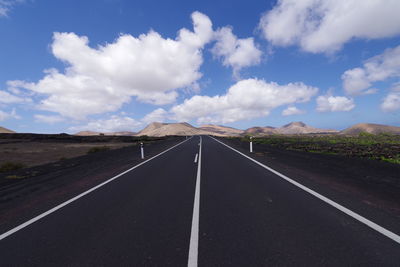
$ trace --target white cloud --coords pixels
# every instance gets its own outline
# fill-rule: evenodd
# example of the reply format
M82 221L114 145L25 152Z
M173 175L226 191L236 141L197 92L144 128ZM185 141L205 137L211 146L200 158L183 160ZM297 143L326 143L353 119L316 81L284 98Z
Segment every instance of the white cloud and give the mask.
M393 84L391 90L395 92L400 92L400 82L397 82Z
M384 81L390 78L396 78L400 77L400 46L393 48L387 49L381 54L373 57L366 60L361 68L356 68L348 70L342 74L343 86L347 94L355 95L369 93L376 91L370 88L374 82Z
M13 84L42 96L46 96L39 105L39 109L55 112L67 117L78 119L83 119L90 114L98 114L117 110L124 104L130 102L132 97L136 97L140 101L160 105L171 103L175 101L178 89L192 86L203 75L198 71L203 61L202 50L205 44L211 40L213 33L211 21L207 16L196 11L192 15L194 27L194 32L182 28L175 40L162 38L157 32L151 31L136 38L128 34L122 35L114 42L93 48L88 46L89 40L84 36L78 36L74 33L54 33L54 39L51 47L53 55L58 59L66 63L67 67L62 73L54 69L46 70L44 78L36 83L28 83L21 81L14 81Z
M138 127L142 126L142 123L132 118L125 116L123 117L114 115L107 119L101 119L89 121L86 125L74 126L67 129L72 132L87 131L103 132L104 133L110 132L129 131L133 131L138 130Z
M289 106L289 107L282 111L282 115L284 116L297 115L303 114L306 112L303 110L301 110L294 106Z
M344 111L348 111L352 110L355 106L353 99L348 98L343 96L331 96L327 95L325 96L319 96L316 101L317 101L317 111L320 112L329 112Z
M147 124L149 123L156 122L163 122L166 120L168 113L167 111L161 108L159 108L155 110L146 115L141 121Z
M400 109L400 92L397 92L396 91L389 93L383 100L383 101L381 105L381 109L386 112L392 112L397 110Z
M21 117L16 113L16 109L12 109L11 113L10 111L9 113L4 111L0 110L0 121L2 121L13 118L14 119L20 119Z
M375 39L395 36L400 34L400 16L397 14L400 9L400 1L396 0L368 0L364 1L356 0L278 0L277 4L273 9L262 16L259 25L265 38L275 45L287 46L290 45L298 45L305 51L316 53L331 53L340 49L347 42L354 38L371 39Z
M16 4L22 3L25 1L23 0L0 0L0 17L7 17L9 12Z
M62 116L52 115L48 115L36 114L34 115L35 121L40 122L49 123L47 124L52 124L65 121L65 118L61 117Z
M256 46L253 38L239 39L232 32L232 28L228 27L224 27L215 31L215 35L216 42L214 46L211 51L214 55L223 59L223 65L232 67L234 71L234 75L237 76L239 71L244 67L256 65L260 63L262 53Z
M186 99L182 104L174 106L170 111L174 119L178 121L189 121L193 119L197 119L197 123L201 124L206 123L229 123L242 120L265 116L269 114L271 110L279 106L309 101L319 90L314 87L308 86L302 83L290 83L283 86L273 82L269 83L263 80L253 79L242 80L230 87L225 95L209 96L201 96L197 95L189 99Z
M22 98L11 94L5 91L0 90L0 103L7 104L22 103L26 102L30 102L32 101L28 98Z

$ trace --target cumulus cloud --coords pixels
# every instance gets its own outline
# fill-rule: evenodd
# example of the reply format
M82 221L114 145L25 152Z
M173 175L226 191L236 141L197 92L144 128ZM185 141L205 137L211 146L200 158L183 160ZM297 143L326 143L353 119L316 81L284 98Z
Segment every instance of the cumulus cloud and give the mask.
M239 71L244 67L256 65L260 63L262 53L256 46L253 38L239 39L232 32L232 28L228 27L224 27L217 30L214 35L216 40L215 44L211 51L214 56L222 58L223 65L226 66L232 67L234 71L234 75L237 76Z
M306 85L302 83L290 83L283 86L273 82L269 83L263 80L253 79L247 79L237 82L234 86L230 87L225 95L217 95L212 97L197 95L185 100L182 104L174 106L170 111L174 119L180 121L189 121L193 119L197 119L197 123L201 124L206 123L229 123L242 120L265 116L269 114L271 110L279 106L297 103L307 102L318 92L317 88Z
M0 121L2 121L13 118L16 119L20 119L20 116L16 114L16 109L12 109L12 111L11 112L7 112L0 110Z
M31 99L27 98L22 98L15 95L11 94L8 92L1 90L0 91L0 103L7 104L14 104L18 103L31 102Z
M355 106L353 99L348 98L343 96L331 96L327 95L325 96L319 96L316 101L317 101L317 111L320 112L329 112L344 111L348 111L352 110Z
M86 131L105 132L103 133L110 132L129 131L133 131L138 129L138 127L142 126L142 123L132 118L125 116L120 116L114 115L107 119L101 119L89 121L87 124L83 125L70 127L68 130L72 132Z
M395 91L390 93L383 99L383 101L381 105L381 109L386 112L392 112L400 109L400 92Z
M282 115L284 116L297 115L303 114L306 112L303 110L301 110L294 106L289 106L289 107L282 111Z
M202 49L213 37L212 23L207 16L196 11L192 15L194 30L181 29L176 39L166 39L154 31L136 37L126 34L121 36L112 43L99 46L95 48L89 46L89 39L84 36L79 36L74 33L54 33L51 49L54 56L65 63L67 67L61 72L55 69L46 70L43 78L36 83L29 83L22 81L13 81L14 87L26 89L45 97L39 105L39 109L55 112L67 117L78 119L83 119L90 114L98 114L117 110L124 104L130 102L133 96L139 101L160 105L173 103L178 95L178 89L192 86L202 75L199 70L203 61L202 54Z
M352 0L339 1L335 0L278 0L277 4L273 9L262 16L259 25L264 37L273 44L282 46L295 45L299 45L303 50L314 53L331 53L340 49L347 42L354 38L371 39L375 39L389 37L400 34L400 16L398 16L398 10L400 10L400 1L396 0L370 0L366 1Z
M161 108L159 108L155 110L146 115L141 121L147 124L149 123L156 122L164 122L166 119L168 115L168 112L165 110Z
M348 70L342 74L343 86L347 94L356 95L375 92L376 90L371 88L374 82L384 81L390 78L396 78L400 77L400 46L393 48L387 49L381 54L368 59L364 63L362 67L360 67ZM394 86L399 86L395 84Z
M53 115L49 115L35 114L34 117L36 122L42 122L50 124L52 124L65 121L65 118L61 117L62 116Z

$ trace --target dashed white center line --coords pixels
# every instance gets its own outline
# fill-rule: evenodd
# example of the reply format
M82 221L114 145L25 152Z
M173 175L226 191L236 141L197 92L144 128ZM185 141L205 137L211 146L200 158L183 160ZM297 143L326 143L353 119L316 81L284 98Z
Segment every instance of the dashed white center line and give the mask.
M195 163L198 157L198 164L196 182L195 194L193 211L192 222L190 241L189 249L188 262L188 267L197 267L198 263L198 250L199 228L199 216L200 194L200 188L201 166L201 159L202 139L200 135L199 152L196 156Z
M197 163L198 157L198 153L196 153L194 161L194 163Z
M38 221L47 216L77 200L83 197L113 181L117 179L127 173L139 167L156 158L178 146L191 139L192 137L185 140L171 147L152 157L117 175L96 186L95 186L88 190L68 200L49 210L33 218L2 234L0 232L0 241L13 234Z

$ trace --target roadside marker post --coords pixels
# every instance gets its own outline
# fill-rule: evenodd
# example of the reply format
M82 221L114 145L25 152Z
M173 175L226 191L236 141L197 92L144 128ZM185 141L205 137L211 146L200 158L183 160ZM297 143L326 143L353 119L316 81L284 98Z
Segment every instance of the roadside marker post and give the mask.
M253 153L253 145L252 138L253 138L251 135L250 140L250 153Z
M144 159L144 153L143 142L140 143L141 149L141 159Z

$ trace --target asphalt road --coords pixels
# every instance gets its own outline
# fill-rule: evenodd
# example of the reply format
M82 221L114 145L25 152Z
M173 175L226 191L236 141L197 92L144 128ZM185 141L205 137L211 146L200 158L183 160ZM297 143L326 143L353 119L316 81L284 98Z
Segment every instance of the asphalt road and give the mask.
M400 244L388 237L292 184L252 161L209 137L203 136L199 147L200 137L194 137L86 194L47 213L8 232L0 234L0 266L188 266L311 266L400 266Z

